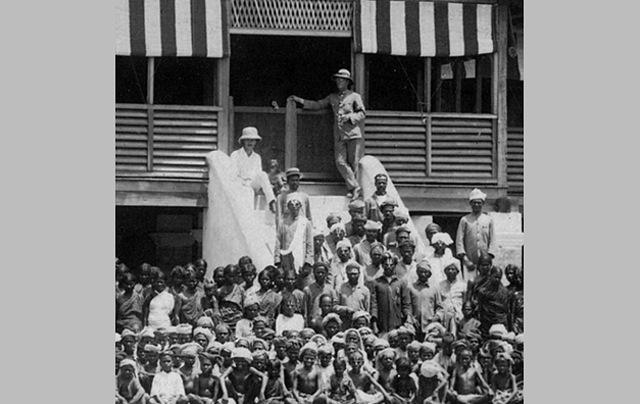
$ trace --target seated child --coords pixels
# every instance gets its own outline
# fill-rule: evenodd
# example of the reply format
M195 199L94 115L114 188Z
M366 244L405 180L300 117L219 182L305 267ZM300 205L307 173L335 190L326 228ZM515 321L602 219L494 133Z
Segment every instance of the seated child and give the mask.
M194 367L198 353L203 349L198 349L201 345L193 344L188 344L181 349L181 354L183 361L183 365L179 368L178 372L182 379L185 392L186 395L191 394L195 392L195 378L198 373Z
M156 346L151 344L147 344L144 349L146 362L142 370L139 374L139 379L142 386L147 393L150 393L153 380L155 375L159 370L158 360L159 361L160 348Z
M286 347L286 351L288 360L283 363L284 367L285 383L286 388L290 390L293 386L293 378L292 376L294 371L299 364L299 358L300 350L302 346L300 338L291 338L287 340Z
M458 321L457 328L458 332L463 332L461 333L467 334L472 331L479 333L481 323L475 316L475 307L472 301L468 300L462 304L462 310L463 318Z
M516 397L519 390L517 384L516 377L512 374L511 367L513 363L513 359L508 354L502 353L498 353L494 361L497 371L493 376L491 383L491 387L495 394L493 401L494 404L505 404L515 402Z
M389 391L391 387L391 383L396 374L396 369L395 371L394 365L396 358L396 353L395 349L391 348L385 348L378 353L377 358L377 368L378 372L377 381L382 387L384 390Z
M460 355L452 373L449 394L453 403L470 404L485 402L493 396L493 391L483 378L480 371L471 365L472 352L468 349L465 349L460 352Z
M260 306L259 302L257 298L253 297L254 298L248 298L244 300L243 318L237 321L235 332L235 338L247 338L255 336L253 328L253 320L257 317L259 312Z
M262 385L266 375L251 366L252 358L251 352L245 348L235 348L231 356L234 365L227 368L220 378L222 394L222 399L227 400L232 403L243 404L253 404L256 399L264 401Z
M188 404L188 399L185 394L184 387L182 379L178 373L173 371L173 353L170 351L164 351L160 356L160 361L161 371L155 375L152 384L149 403L154 404Z
M333 366L331 366L334 354L334 350L333 346L327 343L318 347L318 355L319 363L318 368L321 374L321 380L323 389L326 389L328 385L330 377L331 377L334 371Z
M134 361L130 359L123 359L119 365L120 370L116 378L116 404L145 404L148 397L141 385L135 373L135 369L136 365Z
M268 380L265 388L264 395L267 404L284 404L285 398L289 395L284 384L283 379L281 361L277 359L272 359L267 362L267 370Z
M412 371L417 374L419 370L421 363L420 356L420 352L422 345L418 341L414 340L407 345L407 349L408 359L410 360L412 367Z
M312 404L322 392L321 387L321 374L315 364L317 357L317 346L313 343L306 343L300 351L300 358L304 366L295 368L292 376L293 380L292 393L296 400L286 400L292 404Z
M356 393L357 401L361 401L373 404L380 403L386 399L381 391L376 393L377 385L372 382L373 378L370 373L362 370L364 363L364 355L358 350L349 356L348 361L351 368L347 373L353 382L356 389Z
M417 393L417 377L412 372L412 365L410 360L405 357L401 357L396 360L396 376L392 379L390 392L396 400L394 400L395 403L404 404L411 404Z
M193 393L187 395L191 404L212 404L216 402L219 394L220 383L219 378L211 374L216 360L213 354L206 353L200 353L198 358L199 358L201 373L195 376Z
M446 393L446 389L448 374L436 363L427 359L419 368L417 403L430 404L443 402L444 394Z
M354 404L356 401L356 388L351 378L345 374L347 364L345 360L336 358L333 362L333 372L330 377L328 382L324 387L323 391L327 397L327 404Z

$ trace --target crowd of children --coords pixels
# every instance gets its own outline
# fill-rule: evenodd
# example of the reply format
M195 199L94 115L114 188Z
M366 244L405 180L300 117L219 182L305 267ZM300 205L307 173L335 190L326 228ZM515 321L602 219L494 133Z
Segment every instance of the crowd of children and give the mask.
M503 269L494 265L490 248L479 248L477 256L466 246L466 256L451 253L452 238L433 222L424 229L429 246L419 249L407 223L410 215L385 194L387 176L377 175L375 195L365 201L355 200L349 206L351 220L345 224L337 214L327 216L328 235L317 232L313 235L313 254L308 253L296 265L275 259L275 263L259 270L248 256L209 272L204 258L166 271L145 263L133 269L116 259L116 403L335 404L523 403L524 378L524 285L522 268L510 264ZM456 237L468 243L465 234L474 226L480 226L473 237L479 237L485 219L477 208L478 190L474 190L470 199L474 215L466 217L464 230ZM300 205L288 202L283 224L298 216ZM277 212L284 210L284 199L278 198Z

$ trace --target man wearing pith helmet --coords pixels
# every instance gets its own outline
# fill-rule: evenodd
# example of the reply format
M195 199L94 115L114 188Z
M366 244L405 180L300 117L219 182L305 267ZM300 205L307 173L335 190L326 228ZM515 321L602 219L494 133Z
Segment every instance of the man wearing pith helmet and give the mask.
M336 165L346 183L348 191L347 196L353 199L362 198L361 188L356 180L359 160L364 156L365 151L364 132L365 108L361 96L349 88L354 84L351 74L348 69L341 69L332 76L339 92L328 95L324 99L317 101L306 100L291 94L289 99L303 105L304 109L316 110L331 107L334 115L334 150Z
M254 151L255 146L261 139L256 128L250 126L243 128L241 137L238 140L242 148L231 153L230 157L238 171L238 175L244 186L248 187L256 191L262 189L271 211L275 213L275 196L266 172L262 171L262 161L260 155Z
M461 218L458 228L456 238L456 250L458 258L462 260L464 265L464 270L463 277L467 280L473 280L476 276L476 266L481 252L485 252L493 256L495 248L494 223L490 216L482 211L485 201L487 195L476 188L470 194L469 201L472 212Z

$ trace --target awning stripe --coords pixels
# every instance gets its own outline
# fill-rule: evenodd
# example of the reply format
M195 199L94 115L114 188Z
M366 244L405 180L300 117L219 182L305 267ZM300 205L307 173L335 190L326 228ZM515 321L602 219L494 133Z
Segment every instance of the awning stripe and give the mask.
M450 56L450 46L448 9L448 5L445 3L434 3L434 21L439 22L432 25L435 25L436 51L436 55L441 56Z
M463 7L463 27L465 54L478 54L477 29L477 15L476 11L477 9L474 4L464 4Z
M495 46L493 14L493 5L485 4L393 0L389 1L357 0L354 9L354 50L359 53L375 53L395 55L428 57L439 56L471 56L494 52Z
M121 48L124 52L131 53L131 45L129 33L130 20L129 19L129 5L128 0L116 0L116 25L115 29L116 33L116 51Z
M398 1L389 1L390 29L392 54L407 54L405 16L405 3Z
M130 39L130 55L144 55L146 52L145 22L145 10L143 1L129 0Z
M376 31L377 53L388 54L392 54L391 42L390 15L389 2L380 2L376 7Z
M152 57L161 56L182 56L223 57L229 55L229 35L226 0L116 0L116 55Z
M161 0L160 14L161 26L162 27L161 34L162 55L176 55L177 51L176 24L176 4L171 0Z
M162 56L161 26L160 11L160 5L158 0L144 0L144 17L146 46L147 56Z
M420 24L420 55L436 55L436 49L435 28L434 24ZM421 2L419 5L420 21L434 21L434 4L432 3Z
M419 2L409 2L405 4L405 14L406 36L406 54L410 56L420 56L420 37L419 6Z

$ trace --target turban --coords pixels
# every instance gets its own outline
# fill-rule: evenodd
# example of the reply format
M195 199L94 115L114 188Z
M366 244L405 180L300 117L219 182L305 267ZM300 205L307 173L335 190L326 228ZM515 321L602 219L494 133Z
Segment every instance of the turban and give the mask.
M405 326L400 326L397 330L397 334L400 335L415 335L415 331L411 330Z
M325 270L329 271L329 268L327 263L320 261L319 261L313 264L313 270L315 270L317 268L321 267L325 268Z
M395 233L396 235L401 232L411 233L411 229L407 226L405 225L403 225L396 228Z
M407 346L408 349L413 349L418 351L421 349L422 345L421 343L416 340L412 340Z
M437 322L433 322L429 324L428 324L425 330L425 333L428 334L443 335L446 331L446 330L443 325Z
M522 344L524 344L524 333L520 333L522 334L518 334L515 338L515 343L519 345Z
M302 199L299 193L298 192L294 192L287 195L287 205L289 202L296 201L300 204L302 203Z
M328 313L322 320L322 324L323 328L326 327L327 323L331 321L333 321L337 322L339 328L340 327L342 326L342 321L338 314L334 313Z
M399 249L402 249L403 247L407 247L411 249L415 249L415 243L410 239L404 241L399 245Z
M433 342L426 341L421 344L422 348L427 349L434 353L435 353L436 349L436 344Z
M447 268L452 267L458 272L460 272L460 261L453 258L451 258L450 262L446 263L444 270L446 271Z
M422 259L417 265L418 268L422 268L427 269L431 271L431 265L429 261L425 259Z
M346 239L342 239L344 240L339 241L336 246L336 249L344 248L345 249L349 249L352 247L350 241Z
M428 361L424 361L421 366L420 369L420 373L423 377L428 378L434 377L435 376L439 373L441 372L441 368L437 363L430 360Z
M507 353L502 352L504 353L499 353L496 355L495 362L502 361L506 361L512 364L514 362L511 356Z
M167 327L165 332L166 332L167 335L175 334L177 333L177 329L176 326L169 326L171 327Z
M275 337L275 333L276 334L274 330L270 328L265 328L262 335L265 339L271 337L271 338Z
M383 253L384 253L385 249L384 245L381 243L377 241L376 241L370 245L370 253L374 251L374 250L378 250Z
M382 229L382 225L380 222L369 220L367 220L364 227L366 231L367 230L378 230Z
M507 333L506 327L502 324L494 324L489 328L489 333L491 337L496 337L503 338Z
M376 339L373 345L373 349L375 350L379 348L388 348L390 347L388 341L384 339L380 338L376 338Z
M235 348L232 350L231 359L243 359L250 363L251 363L253 358L251 353L248 349L244 348L240 347L242 348Z
M253 323L255 327L256 322L257 323L261 323L260 322L265 324L266 325L267 325L269 321L266 317L262 316L258 316L254 319Z
M445 244L445 245L449 245L453 244L453 240L451 238L448 233L440 232L438 232L432 236L431 243L432 245L436 243L437 242L441 242Z
M121 336L121 340L123 340L126 338L130 337L136 339L137 339L137 335L133 331L129 329L125 329L122 333Z
M264 350L268 350L269 346L267 342L263 339L256 337L255 336L252 340L252 345L254 352L256 349L256 343L261 344Z
M359 209L363 209L365 206L364 202L362 200L358 199L357 199L353 201L351 201L348 205L348 210L350 211Z
M384 349L378 353L378 357L382 359L383 358L388 357L392 357L390 358L395 359L396 355L396 351L392 348L389 347Z
M357 330L362 337L374 334L371 328L366 326L364 326L359 328ZM367 312L364 313L367 313L370 318L370 314ZM364 331L368 333L363 335Z
M382 173L379 173L374 176L374 181L378 180L380 178L384 178L382 179L388 180L388 176L386 174Z
M331 342L333 344L340 344L344 345L345 343L344 336L339 336L341 335L337 334L332 337Z
M409 211L405 208L399 208L394 210L394 216L396 219L401 218L406 219L404 220L409 220Z
M194 331L194 337L200 334L205 336L206 337L208 341L211 341L213 339L213 335L209 329L207 328L201 327L197 327Z
M475 330L471 330L466 333L467 340L481 340L482 338L480 334L476 331Z
M312 337L311 337L310 341L311 341L317 344L319 348L327 344L327 340L326 339L323 335L319 334L317 334Z
M121 340L121 336L120 334L116 332L115 335L115 343L119 343Z
M180 352L183 346L184 345L177 344L173 344L166 350L163 352L171 351Z
M461 339L457 340L452 344L452 349L463 348L469 348L469 344L467 340Z
M200 363L201 362L205 359L212 363L212 364L216 362L216 357L214 354L207 352L203 352L199 354Z
M388 339L394 338L398 337L398 329L394 329L390 331L389 332L387 336Z
M475 189L471 191L469 199L471 201L477 199L481 199L479 200L485 201L487 195L481 191L477 188L475 188Z
M428 233L433 231L442 232L442 230L441 226L436 223L431 223L425 227L425 232Z
M152 344L146 344L144 348L144 351L147 352L151 352L160 353L161 349L157 346Z
M317 355L318 349L317 345L314 342L310 341L307 343L301 348L300 353L300 358L302 358L307 351L311 352L312 354Z
M213 328L214 326L213 320L210 317L206 316L202 316L197 320L196 325L199 327L206 327Z
M267 360L268 360L268 355L265 350L260 350L252 352L252 360L254 360L258 359L262 357Z
M332 225L330 229L330 233L335 234L340 228L343 232L347 232L343 223L337 223L333 225Z
M333 346L330 344L324 344L318 347L318 353L321 353L333 355L335 354L335 350Z
M389 196L388 196L381 202L380 207L381 209L385 207L383 206L390 205L396 207L398 206L398 204L394 198Z
M136 362L131 359L122 359L119 366L121 368L125 366L132 366L135 370L136 366Z
M190 343L184 345L180 353L182 356L195 357L196 357L199 352L201 348L199 345Z
M335 213L331 213L327 216L326 220L327 222L331 222L335 220L336 220L339 222L341 221L341 217Z
M318 228L319 227L314 227L313 230L313 234L314 238L319 237L325 237L325 235L322 229Z
M244 300L243 307L244 308L246 308L256 304L260 307L260 303L257 297L256 298L253 294L248 297L248 298Z
M221 346L221 350L226 350L230 352L232 352L236 349L234 343L229 341L230 342L226 342Z

